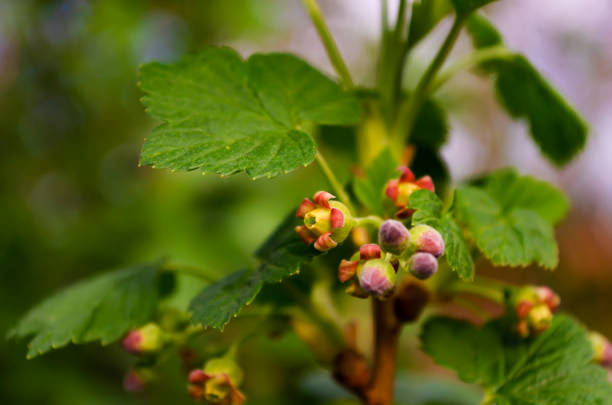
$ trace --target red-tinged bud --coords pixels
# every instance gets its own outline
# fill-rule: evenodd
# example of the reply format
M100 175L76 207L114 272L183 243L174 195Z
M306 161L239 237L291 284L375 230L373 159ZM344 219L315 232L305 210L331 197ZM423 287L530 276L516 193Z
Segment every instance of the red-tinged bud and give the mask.
M594 361L599 364L605 367L612 367L612 345L608 339L599 333L595 332L589 332L589 339L593 349L594 357Z
M154 379L154 373L149 368L134 368L129 370L126 374L124 378L123 385L125 390L129 392L138 392L143 391L145 387L148 383Z
M158 351L163 347L163 338L161 329L154 323L150 323L142 327L131 331L125 336L122 342L123 349L132 354L139 355L144 355L156 353Z
M296 212L296 216L300 218L304 218L307 213L315 209L316 208L315 204L311 201L309 199L305 198L302 202L298 208Z
M429 253L423 252L417 252L411 256L408 263L409 271L414 277L420 280L424 280L429 278L435 274L438 266L438 262L435 256Z
M396 201L398 196L399 188L398 190L399 180L395 179L391 179L387 184L385 191L385 193L391 200Z
M323 252L325 252L337 246L337 242L332 239L332 235L331 231L321 235L315 242L314 246L316 250Z
M330 213L330 220L331 228L332 230L340 228L344 227L345 221L344 213L340 210L336 208L331 208Z
M440 233L432 227L424 224L420 224L413 227L410 231L410 244L415 251L429 253L438 258L444 253L444 247L445 249L444 241Z
M410 243L410 233L406 227L399 221L389 219L389 220L384 221L379 230L379 242L382 250L397 255L399 255L409 247Z
M531 309L528 314L526 319L529 326L531 330L536 334L542 333L550 327L552 320L553 315L549 308L546 304L538 304Z
M525 301L520 301L516 307L516 313L518 318L520 319L524 319L535 305L535 303L527 300L523 300Z
M428 190L432 192L435 192L435 187L432 178L429 176L423 176L414 182L420 189L424 189Z
M560 304L560 298L553 290L548 287L544 286L535 287L535 291L540 301L545 303L553 313L557 310Z
M310 244L314 242L317 238L316 235L309 230L304 226L298 226L294 229L298 235L306 244Z
M342 259L338 269L338 277L339 281L343 283L347 281L352 278L355 274L359 263L359 261L350 261Z
M235 405L241 405L245 400L244 395L239 391L237 387L242 381L242 371L230 355L224 357L212 359L207 362L203 369L197 369L190 372L189 377L190 384L188 388L190 395L196 400L204 399L212 404Z
M313 198L316 204L320 206L321 207L330 209L331 208L329 202L330 199L334 199L336 197L330 193L323 191L318 191L314 196Z
M402 172L400 179L399 178L400 183L405 183L414 182L415 178L415 175L408 167L402 166L398 169Z
M357 281L351 283L345 290L346 293L354 297L359 298L368 298L370 294L361 287Z
M190 383L193 384L202 384L207 381L210 377L201 369L194 369L189 373L189 377L188 378Z
M380 247L376 244L365 244L367 245L362 245L359 252L360 256L360 260L363 260L376 259L381 257L381 251Z
M395 271L390 263L382 259L371 259L362 264L359 265L357 271L359 282L362 288L369 293L377 297L384 298L389 297L394 291L396 276Z

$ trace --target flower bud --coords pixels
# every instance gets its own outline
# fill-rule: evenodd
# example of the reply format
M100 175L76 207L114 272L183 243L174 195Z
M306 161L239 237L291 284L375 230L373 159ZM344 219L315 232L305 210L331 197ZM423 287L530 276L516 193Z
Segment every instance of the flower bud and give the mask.
M304 199L296 211L296 216L304 219L304 225L296 227L296 231L305 243L309 244L315 242L314 248L321 251L326 251L335 247L347 238L354 224L354 221L350 212L346 206L338 201L329 201L335 197L331 194L324 191L319 191L313 196L314 202L308 199Z
M131 331L126 335L122 341L123 349L132 354L141 355L152 354L160 350L163 346L163 340L162 331L156 323L150 323L142 327Z
M382 259L371 259L359 265L357 272L359 279L359 283L364 290L373 295L379 297L387 297L391 295L394 289L396 276L394 269L390 263Z
M242 371L231 357L222 357L209 360L206 364L203 369L198 369L192 370L189 374L189 394L196 400L204 399L209 402L214 404L241 405L245 400L245 396L236 388L242 382Z
M552 322L553 315L549 308L546 304L538 304L531 309L528 314L526 320L530 328L534 333L538 334L543 332L549 328Z
M367 245L362 245L359 252L360 256L360 260L365 260L381 258L381 251L380 247L376 244L365 244Z
M389 219L389 220L384 221L379 230L379 244L384 251L397 255L399 255L408 248L410 241L410 233L406 227L399 221Z
M434 192L435 190L431 177L425 176L417 180L411 170L406 167L400 167L399 170L403 173L399 179L393 179L388 182L384 193L392 200L399 209L396 213L396 216L400 218L405 218L409 216L413 213L413 210L407 208L411 194L415 191L422 189L426 189Z
M593 348L594 356L594 361L599 364L605 367L612 367L612 345L608 339L599 333L595 332L589 332L589 339Z
M410 257L408 265L409 267L409 272L416 278L420 280L424 280L429 278L435 274L438 266L438 262L435 256L429 253L423 252L417 252Z
M444 241L440 233L432 227L424 224L420 224L413 227L410 231L410 244L415 251L429 253L438 258L444 253L444 247L445 249Z
M544 286L538 286L540 287L535 287L535 291L540 301L545 303L553 313L557 310L560 304L560 298L551 288Z
M139 392L145 389L146 384L150 382L154 377L154 373L148 368L141 367L139 368L133 368L129 370L126 374L124 378L123 385L125 390L129 392Z

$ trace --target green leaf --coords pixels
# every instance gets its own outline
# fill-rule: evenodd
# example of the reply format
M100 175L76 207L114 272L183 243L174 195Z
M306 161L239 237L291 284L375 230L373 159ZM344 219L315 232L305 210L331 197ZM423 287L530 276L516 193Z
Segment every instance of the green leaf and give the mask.
M365 178L356 178L354 182L354 190L356 195L362 204L366 206L372 213L382 215L384 214L384 209L383 200L385 196L384 190L388 181L394 177L398 177L398 173L397 169L398 165L389 149L385 149L375 158L367 169Z
M493 321L480 328L467 322L446 318L433 318L425 324L421 338L423 350L433 358L436 363L454 369L464 382L481 384L488 392L488 403L504 405L564 405L568 404L595 405L612 404L612 386L604 369L592 362L593 353L585 331L566 315L556 315L550 329L534 339L524 340L513 340L501 322Z
M163 123L154 130L145 142L141 156L141 164L179 170L199 170L226 175L244 171L254 178L265 176L272 177L308 164L314 159L316 146L311 136L302 129L303 124L350 125L358 121L360 112L358 102L353 96L343 92L337 84L305 62L290 54L255 54L245 61L232 49L209 47L197 54L187 56L173 64L148 63L141 68L141 86L146 95L142 100L148 112Z
M463 15L467 15L484 6L496 0L450 0L455 8L458 14Z
M295 227L300 223L300 219L296 218L294 209L266 241L255 251L255 256L261 260L259 267L253 272L242 270L232 273L224 278L204 288L192 301L190 305L193 321L207 327L223 329L230 320L238 315L242 308L252 302L265 284L279 283L285 278L299 273L301 264L311 261L316 256L321 254L310 245L306 245L296 234Z
M461 279L471 281L474 276L474 264L471 255L459 226L458 226L449 212L443 214L443 205L441 200L433 193L427 190L418 190L410 195L409 207L416 210L412 217L412 225L427 224L439 230L445 242L445 256L448 263L452 270L456 272Z
M558 260L557 249L553 233L552 226L539 216L536 212L513 207L508 210L504 210L498 201L482 189L471 186L466 186L457 190L456 197L456 210L461 221L467 224L478 247L495 265L525 266L534 261L549 269L556 267Z
M29 336L33 337L29 344L28 358L33 358L50 350L59 348L71 343L79 344L98 340L105 345L116 340L129 330L145 323L149 320L156 308L158 296L157 273L158 265L146 265L140 267L130 268L105 274L83 281L57 293L44 301L29 312L9 334L9 337L25 338Z
M510 115L517 119L524 119L528 121L531 135L543 154L552 160L555 164L560 166L568 162L584 147L588 130L587 126L576 110L571 106L564 99L540 74L523 55L516 54L482 62L481 66L485 71L494 75L496 89L500 102ZM475 46L479 48L501 45L502 41L501 36L489 22L481 16L472 16L468 21L467 27Z
M508 211L512 209L521 208L533 211L552 225L561 221L566 215L569 209L569 201L562 191L546 182L537 179L531 176L520 176L516 170L512 168L508 168L497 171L488 177L485 182L485 191L499 202L503 210Z
M420 148L421 147L433 150L437 150L446 142L449 129L448 118L446 112L440 104L435 99L428 99L423 105L415 122L414 128L410 136L410 142Z
M224 278L204 288L190 303L189 309L192 313L192 321L205 327L212 327L222 330L225 326L232 318L237 316L243 307L251 303L257 295L261 289L263 282L258 272L252 273L247 270L241 270L230 274Z
M445 17L451 13L453 8L449 0L420 0L413 2L412 7L411 18L409 30L409 46L411 48L423 38Z

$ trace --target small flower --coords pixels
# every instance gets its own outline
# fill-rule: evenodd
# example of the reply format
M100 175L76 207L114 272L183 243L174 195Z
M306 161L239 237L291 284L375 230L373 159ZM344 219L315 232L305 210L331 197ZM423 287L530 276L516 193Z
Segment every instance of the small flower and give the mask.
M163 347L163 340L162 331L158 325L154 323L150 323L142 327L131 331L126 335L122 341L123 348L129 353L137 355L144 355L156 353L158 351Z
M438 258L444 253L445 246L444 241L440 233L432 227L424 224L419 224L410 229L410 246L416 251L429 253Z
M414 277L420 280L424 280L429 278L435 274L438 266L438 262L435 256L429 253L423 252L417 252L411 256L408 263L409 271Z
M548 329L552 322L553 315L560 303L560 298L553 290L548 287L542 286L533 286L529 285L520 288L514 291L510 299L511 304L514 309L517 319L517 325L516 329L520 336L527 337L532 333L537 335Z
M207 362L203 369L198 369L192 370L189 374L189 385L188 390L191 397L195 400L199 400L204 399L211 404L236 405L240 405L244 403L246 399L244 395L237 387L242 382L242 372L237 364L229 357L223 357L212 359Z
M370 259L358 266L357 271L360 286L367 292L377 297L385 298L390 296L393 293L395 286L396 273L392 265L388 262L382 259Z
M304 219L304 225L298 226L294 229L306 244L310 244L314 242L315 249L322 251L328 251L344 241L348 236L353 226L354 222L351 213L345 205L337 201L329 201L335 197L331 194L324 191L318 191L313 198L314 202L308 199L304 199L296 211L296 216Z
M141 367L139 368L133 368L129 370L126 374L124 378L123 385L125 390L129 392L139 392L143 390L148 382L150 382L154 377L153 371L147 368Z
M389 219L389 220L384 221L379 230L379 244L384 251L397 255L399 255L409 247L410 243L410 233L406 227L399 221Z
M399 209L396 213L397 218L405 218L409 216L413 213L413 210L407 208L410 196L415 190L426 189L434 192L435 188L431 177L427 176L422 177L416 180L412 171L406 167L400 167L399 170L403 173L399 179L393 179L388 182L386 188L385 193L395 204Z
M608 368L612 367L612 345L609 340L598 332L589 332L589 339L593 348L594 356L594 361L599 364L603 366Z

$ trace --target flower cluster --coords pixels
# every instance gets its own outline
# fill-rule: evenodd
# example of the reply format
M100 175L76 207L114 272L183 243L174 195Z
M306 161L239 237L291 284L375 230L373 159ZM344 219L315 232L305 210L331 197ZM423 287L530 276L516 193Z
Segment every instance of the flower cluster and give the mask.
M543 332L549 328L552 322L553 315L560 305L560 298L553 290L548 287L542 286L526 286L517 290L512 298L512 304L515 310L518 321L516 329L520 336L525 337L532 335L537 335Z
M338 277L341 282L345 282L354 279L352 284L347 288L347 292L352 295L364 298L371 295L381 298L389 297L394 292L397 267L387 260L381 258L381 250L379 246L375 244L366 244L361 246L359 251L352 256L350 260L342 260L338 269Z
M194 400L199 401L204 400L213 405L240 405L244 403L246 399L243 393L237 388L240 384L243 378L242 371L233 359L227 357L210 359L201 369L195 369L190 372L188 377L189 383L188 390L190 395Z
M315 249L324 252L333 248L344 241L348 236L354 224L353 218L348 208L343 204L337 201L329 201L336 197L326 191L318 191L313 198L314 202L306 198L302 202L297 210L296 215L304 220L304 225L297 226L295 230L305 243L310 244L314 242Z
M425 189L434 192L435 190L434 183L430 176L424 176L415 180L415 176L409 168L403 166L398 169L403 173L399 179L393 179L388 181L385 191L386 195L392 200L398 209L395 215L399 218L407 218L413 213L412 209L407 208L410 196L415 190Z

